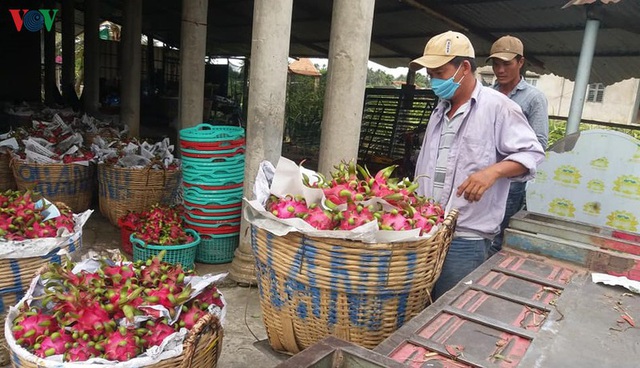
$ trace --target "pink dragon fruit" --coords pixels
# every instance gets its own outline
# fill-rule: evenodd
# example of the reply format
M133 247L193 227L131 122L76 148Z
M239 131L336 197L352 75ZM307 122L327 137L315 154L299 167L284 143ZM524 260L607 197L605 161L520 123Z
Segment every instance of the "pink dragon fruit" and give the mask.
M369 222L375 219L374 215L370 208L364 206L360 204L356 204L350 203L346 210L339 213L336 217L339 221L339 229L344 230L350 230Z
M385 230L393 230L397 231L402 230L408 230L412 228L412 227L409 221L401 212L396 209L391 210L391 211L383 213L378 221L380 229Z
M221 308L224 306L217 288L213 285L210 285L194 298L202 309L205 310L207 309L209 305L215 305Z
M198 305L193 305L188 309L186 305L182 307L182 312L179 319L179 326L191 330L199 318L201 318L205 314Z
M321 230L331 230L335 228L337 223L334 219L334 215L329 210L324 210L319 206L313 204L310 209L306 216L304 217L304 221L308 223L315 228Z
M136 273L132 269L130 266L124 265L116 265L112 266L107 266L100 268L105 277L109 278L113 283L113 285L119 285L130 279L136 277Z
M123 325L120 328L109 335L103 345L105 358L114 361L126 361L131 359L138 355L141 351L142 342L131 330L127 330Z
M43 358L48 357L54 355L63 354L70 345L71 347L72 339L71 335L63 331L62 333L58 332L55 332L48 336L45 336L43 340L39 343L37 343L33 346L35 355Z
M85 361L92 358L96 357L100 357L102 353L97 349L94 341L81 339L76 339L70 347L64 353L63 359L70 362L77 361Z
M164 287L160 289L155 289L151 290L146 293L147 295L144 299L146 305L152 305L159 304L163 306L168 309L171 309L183 303L190 298L191 291L192 291L190 283L177 295L173 294L168 287Z
M296 217L302 217L307 211L307 205L304 199L299 197L295 198L292 196L288 195L282 198L279 198L273 195L272 195L269 200L267 204L267 209L275 215L276 217L284 219Z
M36 310L26 313L16 318L13 323L12 331L17 343L25 347L33 346L38 338L44 335L48 335L53 332L59 330L58 324L54 317L50 315L46 315Z
M113 329L115 326L115 322L106 310L105 311L97 301L83 306L82 306L78 313L77 317L75 318L76 324L74 324L72 328L77 331L87 333L93 337L102 334L103 330Z
M160 346L164 339L168 336L176 332L174 327L168 325L166 320L162 320L161 322L155 323L151 321L148 321L146 326L149 331L144 337L145 342L147 343L143 346L146 348L153 346Z

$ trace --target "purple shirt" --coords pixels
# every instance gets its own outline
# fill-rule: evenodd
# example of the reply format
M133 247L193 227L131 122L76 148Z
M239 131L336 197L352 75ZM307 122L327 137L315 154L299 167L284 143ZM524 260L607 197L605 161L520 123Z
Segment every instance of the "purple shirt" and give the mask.
M459 209L456 231L472 233L485 238L491 239L497 234L504 215L509 188L511 181L528 181L535 176L536 168L545 158L544 152L533 130L527 121L519 105L500 93L477 82L472 94L469 108L463 114L462 123L455 137L448 156L447 171L441 198L434 198L443 205L447 205L450 195L452 203L448 207ZM438 151L438 146L444 122L444 115L449 101L441 100L431 114L421 151L417 161L415 176L419 182L418 194L432 197L433 181ZM456 188L470 175L503 160L516 161L525 167L530 171L518 177L498 179L483 195L480 201L470 203L461 196L455 197Z

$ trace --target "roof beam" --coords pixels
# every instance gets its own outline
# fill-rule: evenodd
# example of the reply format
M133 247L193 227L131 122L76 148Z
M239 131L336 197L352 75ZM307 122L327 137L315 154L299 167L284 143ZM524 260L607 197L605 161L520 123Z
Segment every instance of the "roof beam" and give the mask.
M412 55L416 52L410 52L388 42L384 40L380 40L379 38L374 36L372 31L371 42L383 47L394 52L399 53L394 57L401 57L404 55ZM323 19L329 19L329 24L331 19L331 14L322 9L315 7L304 6L304 3L299 3L300 8L313 14L321 14ZM301 41L304 46L308 41ZM369 54L369 58L373 57ZM328 56L328 51L326 52L327 56Z
M462 31L467 33L471 33L492 43L498 38L491 33L481 28L472 27L462 23L462 22L449 14L440 6L433 4L429 6L426 5L427 0L400 0L452 26L458 31ZM526 56L529 63L544 70L545 68L543 62L532 56Z
M594 57L605 57L609 58L622 57L640 57L640 51L614 51L600 52L596 51L594 54ZM561 51L559 52L536 52L535 54L540 56L553 57L580 57L580 51Z

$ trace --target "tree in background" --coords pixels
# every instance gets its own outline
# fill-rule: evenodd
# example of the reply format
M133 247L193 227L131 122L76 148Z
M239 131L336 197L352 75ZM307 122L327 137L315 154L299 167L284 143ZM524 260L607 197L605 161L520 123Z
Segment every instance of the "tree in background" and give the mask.
M289 80L287 93L284 141L308 149L313 149L319 147L320 139L320 131L326 85L327 68L315 66L321 73L321 77L312 77L293 74L289 74Z

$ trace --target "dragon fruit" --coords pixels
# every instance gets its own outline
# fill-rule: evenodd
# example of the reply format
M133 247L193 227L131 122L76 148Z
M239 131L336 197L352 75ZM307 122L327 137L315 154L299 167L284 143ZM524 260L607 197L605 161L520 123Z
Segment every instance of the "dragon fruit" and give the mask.
M62 354L71 346L72 338L69 334L63 331L64 332L55 332L48 336L45 336L42 341L34 345L34 353L38 356L43 358L54 355Z
M183 306L182 308L182 312L179 319L179 325L188 329L192 329L195 324L200 317L204 315L204 313L201 308L196 305L192 303L191 307Z
M148 332L144 337L145 342L146 340L145 348L161 345L165 338L170 335L176 332L175 328L168 325L166 320L163 320L155 324L153 321L148 321L146 325Z
M96 343L90 340L85 340L80 338L75 340L71 346L64 353L63 361L85 361L91 358L99 357L103 354L96 348Z
M117 361L126 361L138 355L141 351L142 343L140 339L131 330L127 330L123 325L120 328L109 335L104 343L103 347L105 352L104 355L106 359Z
M114 285L119 285L132 278L136 276L135 272L128 266L120 265L120 266L117 265L113 266L108 266L101 268L102 274L111 279Z
M37 209L36 204L41 198L39 193L28 191L23 192L19 191L8 190L0 194L0 236L9 241L17 241L29 239L48 237L55 237L61 229L66 229L69 233L74 231L74 224L73 214L70 208L62 204L57 205L60 212L60 216L44 221L45 217L43 213L47 208L42 206Z
M339 213L335 216L339 219L339 229L344 230L350 230L369 222L375 219L374 215L370 207L366 207L360 204L349 204L346 210Z
M50 264L47 271L41 274L40 281L45 285L43 295L38 297L43 309L20 307L18 314L13 320L12 334L18 343L32 353L44 358L62 353L63 361L83 361L94 357L122 361L131 359L150 347L161 344L163 340L181 326L192 328L199 318L209 313L208 309L213 305L223 307L220 294L215 286L209 285L196 296L192 296L192 286L185 283L186 273L182 267L160 262L166 251L162 251L158 256L150 260L124 264L101 262L100 267L96 272L81 271L77 273L71 272L76 268L74 263ZM184 309L182 319L171 325L153 307L158 304L167 308L171 317ZM191 299L187 308L184 304Z
M38 338L48 335L53 332L59 330L58 324L54 317L50 315L46 315L36 309L35 309L23 314L14 320L13 324L12 331L17 343L23 346L33 346Z
M215 305L221 308L224 306L217 288L213 285L211 285L206 288L199 294L195 298L195 299L203 310L207 309L209 305Z
M84 306L79 310L76 318L74 318L76 323L71 327L76 331L88 333L93 337L102 334L103 330L113 329L115 326L115 322L106 310L101 307L99 303L95 302Z
M352 160L348 162L343 161L334 167L336 171L331 172L331 179L327 180L323 175L317 173L317 179L312 182L307 175L302 174L302 184L308 187L322 189L324 197L321 207L318 203L305 204L308 208L298 207L302 201L290 194L281 199L273 195L267 200L266 209L280 218L300 217L315 228L321 230L349 230L376 219L380 229L400 231L421 228L421 235L429 232L433 226L443 222L444 212L441 207L428 198L415 194L418 184L406 178L401 179L390 177L398 165L393 165L380 170L373 176L366 167L358 165ZM381 210L384 203L385 212Z
M296 217L303 217L306 212L307 214L307 205L305 200L300 197L286 196L282 198L272 195L269 199L267 205L267 209L275 216L279 218L286 219Z
M313 204L304 218L304 221L308 223L315 228L321 230L330 230L334 229L336 225L336 221L334 219L334 214L330 211L322 209L320 206Z
M150 210L140 213L130 213L119 219L119 223L124 224L133 232L136 238L148 244L159 245L176 245L192 243L194 239L190 234L185 231L183 220L184 209L179 206L164 206L158 204L151 206ZM138 216L138 220L133 220L134 216Z
M385 230L408 230L412 228L412 226L408 219L399 211L396 208L388 212L383 213L378 221L380 229Z

